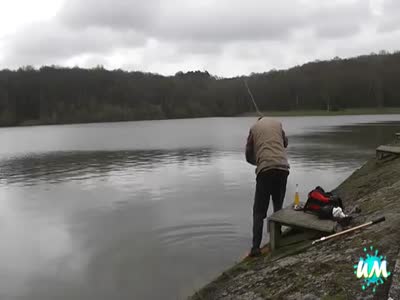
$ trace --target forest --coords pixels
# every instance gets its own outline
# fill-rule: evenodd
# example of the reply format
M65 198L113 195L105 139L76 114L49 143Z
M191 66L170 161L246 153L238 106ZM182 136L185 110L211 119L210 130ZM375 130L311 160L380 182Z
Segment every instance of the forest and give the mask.
M100 66L92 69L70 68L55 66L44 66L37 69L27 65L16 70L0 70L0 126L78 123L183 118L222 116L235 116L255 110L244 83L246 79L261 111L327 110L336 111L352 108L371 108L400 107L400 52L382 52L345 59L336 57L331 60L311 62L285 70L273 70L263 73L253 73L248 76L225 78L214 76L205 71L178 72L173 76L165 76L137 71L107 70Z

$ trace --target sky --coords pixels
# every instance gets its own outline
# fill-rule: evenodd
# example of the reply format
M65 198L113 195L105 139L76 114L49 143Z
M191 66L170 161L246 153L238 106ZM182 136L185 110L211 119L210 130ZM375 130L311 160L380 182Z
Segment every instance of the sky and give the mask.
M386 50L390 52L400 50L400 1L390 0L189 0L0 0L0 69L8 68L13 69L28 65L39 67L43 65L76 66L89 68L101 65L108 69L134 70L169 75L182 71L206 70L212 74L223 77L249 74L253 72L264 72L274 69L285 69L311 61L331 59L336 56L346 58Z

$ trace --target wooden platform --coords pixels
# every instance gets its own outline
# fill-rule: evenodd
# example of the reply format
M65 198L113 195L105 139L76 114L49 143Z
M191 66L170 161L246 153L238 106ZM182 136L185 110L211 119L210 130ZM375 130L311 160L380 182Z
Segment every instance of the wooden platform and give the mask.
M377 159L382 159L388 157L386 156L400 155L400 146L395 146L385 145L381 145L383 146L379 146L376 150L376 155Z
M285 208L271 215L268 219L268 227L270 234L270 243L272 251L276 250L282 244L286 244L282 237L281 230L282 225L290 227L302 231L304 234L300 237L304 239L307 235L307 233L315 234L316 232L333 233L336 231L337 226L337 222L330 220L321 220L315 215L301 211L296 211L291 208Z

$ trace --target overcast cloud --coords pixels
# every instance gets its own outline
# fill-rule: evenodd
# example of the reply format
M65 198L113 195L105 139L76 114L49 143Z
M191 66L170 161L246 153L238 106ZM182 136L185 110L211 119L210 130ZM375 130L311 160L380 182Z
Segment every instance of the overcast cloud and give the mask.
M205 70L220 76L233 76L289 67L318 59L329 59L335 56L346 57L377 52L383 49L390 51L400 50L400 2L393 0L283 0L279 1L257 0L145 0L35 0L0 0L0 68L17 68L24 65L58 65L92 67L100 64L110 69L119 68L167 74L173 74L178 71Z

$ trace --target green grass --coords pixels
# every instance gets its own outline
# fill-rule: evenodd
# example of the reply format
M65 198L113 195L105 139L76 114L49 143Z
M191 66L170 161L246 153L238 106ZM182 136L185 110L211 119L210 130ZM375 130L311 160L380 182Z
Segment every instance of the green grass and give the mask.
M400 114L400 107L387 107L385 108L355 108L336 111L316 110L302 110L280 111L263 111L262 114L266 116L326 116L349 115L361 115L384 114ZM239 115L242 116L258 116L257 112L250 112Z

